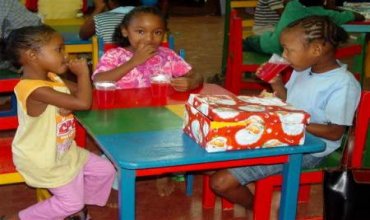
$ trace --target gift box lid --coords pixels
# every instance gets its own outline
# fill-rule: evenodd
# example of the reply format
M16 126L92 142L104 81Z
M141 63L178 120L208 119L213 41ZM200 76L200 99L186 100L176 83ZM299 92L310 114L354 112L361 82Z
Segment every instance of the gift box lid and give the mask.
M310 118L309 114L290 105L284 102L280 99L276 97L239 96L223 95L211 95L191 94L188 100L188 104L192 106L211 120L213 121L230 122L236 122L243 121L253 116L259 116L263 118L269 118L277 123L295 123L308 124Z

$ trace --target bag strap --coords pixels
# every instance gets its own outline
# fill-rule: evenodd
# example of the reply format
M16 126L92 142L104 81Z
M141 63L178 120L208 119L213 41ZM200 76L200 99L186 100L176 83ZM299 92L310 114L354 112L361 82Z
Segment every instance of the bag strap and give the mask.
M341 146L343 146L343 149L341 161L341 168L345 170L347 170L350 164L353 147L354 146L353 141L352 126L348 126L345 133L341 143Z

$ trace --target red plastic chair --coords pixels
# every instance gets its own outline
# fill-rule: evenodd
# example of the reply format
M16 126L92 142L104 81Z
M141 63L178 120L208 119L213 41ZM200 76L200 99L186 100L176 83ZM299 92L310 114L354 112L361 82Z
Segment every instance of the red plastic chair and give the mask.
M229 36L228 49L226 69L225 88L234 93L239 94L242 89L257 90L268 88L268 84L258 79L254 79L244 80L245 74L253 75L250 73L254 73L260 65L268 60L270 56L269 55L253 52L243 52L242 47L242 37L243 31L242 22L242 18L238 16L237 12L234 8L230 13L229 32Z

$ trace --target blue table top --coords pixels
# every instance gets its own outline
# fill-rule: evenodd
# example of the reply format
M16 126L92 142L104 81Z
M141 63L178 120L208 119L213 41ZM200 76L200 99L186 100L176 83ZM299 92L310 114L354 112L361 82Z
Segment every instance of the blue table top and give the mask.
M370 31L370 24L368 25L351 24L342 24L344 25L340 25L348 32L359 33L369 33Z
M319 139L311 135L306 135L305 144L301 146L284 147L266 148L262 149L246 150L222 152L208 153L183 132L181 129L173 129L175 130L146 132L139 132L110 135L97 135L95 139L107 156L122 168L127 169L137 169L183 165L230 160L282 155L302 153L318 152L324 150L325 144Z
M310 135L306 136L305 144L301 146L268 148L262 149L234 151L212 153L208 153L190 138L181 130L183 120L165 107L153 107L151 108L134 108L130 109L98 110L79 112L76 114L78 119L89 133L95 140L107 156L112 159L115 164L124 169L138 169L162 167L231 160L291 154L317 152L324 150L325 144L320 139Z

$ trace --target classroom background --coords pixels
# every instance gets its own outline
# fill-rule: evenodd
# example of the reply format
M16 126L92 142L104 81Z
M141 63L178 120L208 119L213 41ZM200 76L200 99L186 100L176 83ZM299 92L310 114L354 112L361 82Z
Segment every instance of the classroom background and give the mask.
M211 81L214 76L221 73L224 32L224 24L225 18L222 14L224 9L218 0L209 0L205 1L199 0L169 0L171 3L169 7L169 18L168 22L170 31L173 35L175 40L175 50L185 49L186 53L186 60L196 68L197 72L202 73L205 79ZM160 197L157 193L155 182L155 178L149 179L143 179L137 182L137 190L136 194L137 202L137 219L235 219L246 219L246 214L243 208L236 206L233 211L222 211L220 200L217 199L215 209L202 209L202 187L201 176L196 175L193 196L185 196L185 186L184 182L177 182L175 191L169 197ZM35 189L30 188L23 184L0 186L0 210L6 210L10 213L27 207L35 202ZM321 185L313 187L309 203L299 205L298 210L298 217L310 215L315 216L322 214L322 198ZM115 204L117 203L117 192L112 192L108 207L89 207L89 212L94 218L99 220L118 219L118 210ZM94 152L100 152L93 140L88 139L87 148ZM370 90L370 72L365 79L364 89ZM0 136L7 136L13 134L10 132L1 132ZM244 91L244 93L258 93L255 91Z

